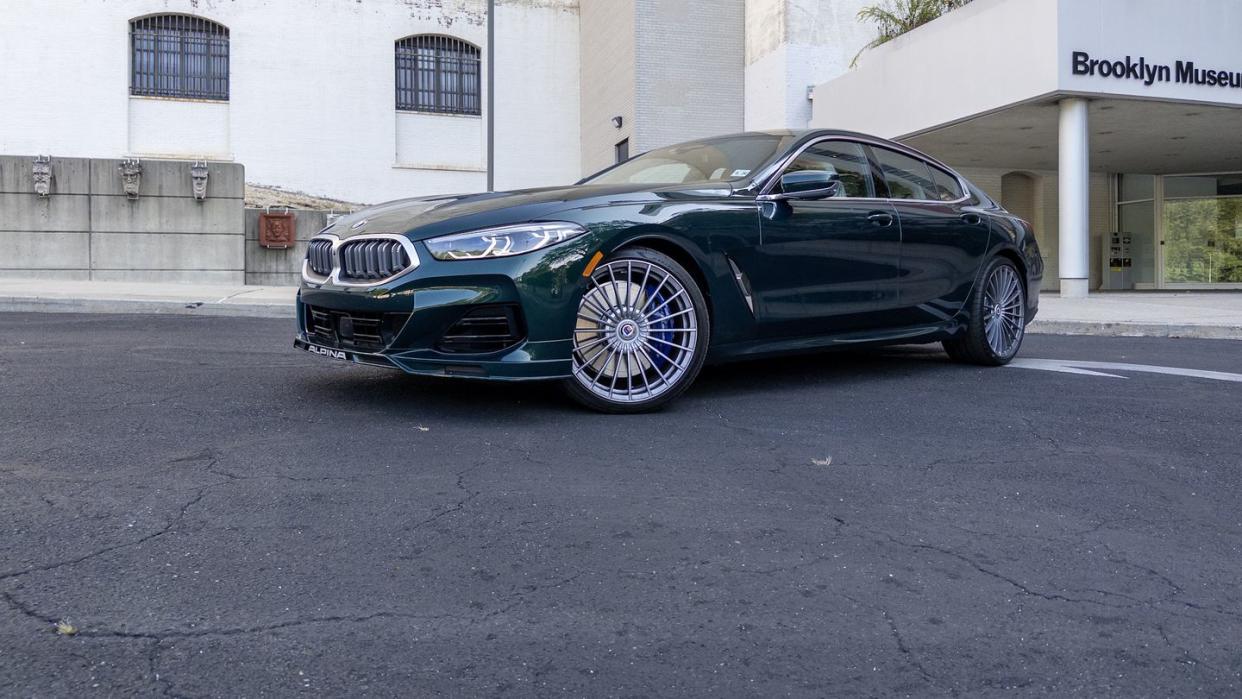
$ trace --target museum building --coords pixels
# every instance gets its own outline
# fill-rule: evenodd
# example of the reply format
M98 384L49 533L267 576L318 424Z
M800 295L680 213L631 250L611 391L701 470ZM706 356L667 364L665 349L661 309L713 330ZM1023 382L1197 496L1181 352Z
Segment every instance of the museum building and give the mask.
M859 129L901 140L955 165L1013 211L1035 224L1047 264L1045 286L1076 297L1090 290L1242 288L1242 40L1242 2L1222 0L977 0L866 54L855 69L815 87L813 126Z

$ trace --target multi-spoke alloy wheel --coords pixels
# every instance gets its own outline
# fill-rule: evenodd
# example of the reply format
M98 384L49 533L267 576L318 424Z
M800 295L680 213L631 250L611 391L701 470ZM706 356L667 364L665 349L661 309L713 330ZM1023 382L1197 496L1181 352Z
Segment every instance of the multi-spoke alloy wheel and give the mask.
M999 365L1008 363L1017 354L1024 337L1026 321L1026 302L1025 287L1018 269L1010 260L999 257L989 261L982 277L982 283L976 286L967 305L970 319L965 331L959 336L943 343L946 351L954 360L985 365Z
M989 276L983 301L985 316L984 321L988 343L994 353L1000 356L1010 356L1016 351L1016 347L1021 341L1024 331L1024 302L1021 283L1014 268L1009 265L999 265L994 268Z
M706 320L701 294L685 270L664 255L645 249L631 249L595 267L579 305L573 337L573 381L579 390L570 390L580 398L593 397L582 402L599 409L628 412L649 409L665 402L686 387L701 367Z

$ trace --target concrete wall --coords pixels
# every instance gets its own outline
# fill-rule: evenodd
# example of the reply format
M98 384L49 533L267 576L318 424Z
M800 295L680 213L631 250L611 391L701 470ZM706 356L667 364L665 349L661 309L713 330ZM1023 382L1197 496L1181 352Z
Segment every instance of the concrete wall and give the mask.
M862 55L857 68L816 87L812 121L814 127L853 129L891 138L905 136L1057 91L1058 80L1058 0L977 0Z
M875 36L875 27L857 21L857 11L874 0L745 0L745 129L750 130L775 129L806 129L812 116L812 102L808 97L808 88L845 74L858 50Z
M863 55L858 68L817 87L812 125L862 130L888 137L909 136L995 110L1061 93L1242 106L1242 89L1159 80L1148 85L1141 79L1073 75L1073 52L1085 51L1093 58L1112 61L1145 58L1149 64L1175 65L1177 60L1193 61L1198 68L1235 71L1242 69L1242 43L1236 38L1242 23L1242 3L1232 0L977 0Z
M139 199L130 201L124 193L116 159L52 158L52 196L40 197L35 193L32 176L32 156L0 156L0 243L7 253L0 261L0 276L113 281L174 281L239 284L244 281L243 191L244 173L241 164L210 163L206 201L198 202L192 196L189 161L144 161Z
M247 208L245 212L245 283L253 285L282 286L297 286L300 282L302 265L306 252L307 241L327 225L328 211L289 210L294 216L295 222L296 244L288 249L269 249L258 246L258 227L259 217L265 209Z
M448 35L486 47L486 0L143 0L56 0L5 3L0 19L0 119L0 153L46 153L98 158L139 157L209 158L245 162L250 181L348 201L370 203L398 197L485 189L483 117L421 116L412 131L394 108L394 41L407 36L426 33ZM497 187L510 188L572 182L579 177L578 0L497 0ZM129 20L149 13L186 13L224 24L230 31L230 99L226 104L129 96ZM431 145L448 143L469 157L449 162Z
M1156 80L1149 86L1142 80L1074 75L1072 56L1075 51L1087 52L1094 59L1113 61L1144 57L1148 64L1168 65L1172 74L1177 61L1193 61L1198 69L1242 71L1242 42L1238 39L1242 24L1242 3L1233 0L1054 0L1059 6L1058 60L1059 87L1062 91L1205 103L1242 107L1242 89Z

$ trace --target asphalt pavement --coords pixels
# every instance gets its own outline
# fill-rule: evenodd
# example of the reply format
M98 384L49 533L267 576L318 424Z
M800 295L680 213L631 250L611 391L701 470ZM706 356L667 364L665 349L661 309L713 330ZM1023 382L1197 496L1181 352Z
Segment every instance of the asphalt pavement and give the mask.
M712 366L685 397L658 415L604 416L582 411L548 385L505 385L417 378L295 352L291 321L152 315L0 314L0 696L280 696L293 694L403 696L751 696L934 695L1237 696L1242 683L1242 385L1223 374L1191 376L1071 365L1086 360L1242 374L1242 344L1236 341L1029 336L1021 357L1067 361L988 370L951 364L936 348L909 347Z

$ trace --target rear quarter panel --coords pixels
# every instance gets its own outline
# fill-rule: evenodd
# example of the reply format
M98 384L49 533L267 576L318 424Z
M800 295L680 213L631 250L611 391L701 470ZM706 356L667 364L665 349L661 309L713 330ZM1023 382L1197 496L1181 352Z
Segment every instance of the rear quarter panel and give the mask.
M1034 230L1031 224L1000 209L990 217L993 234L993 254L1007 253L1019 261L1023 269L1027 292L1027 322L1034 318L1038 310L1039 295L1041 290L1044 273L1044 264Z

